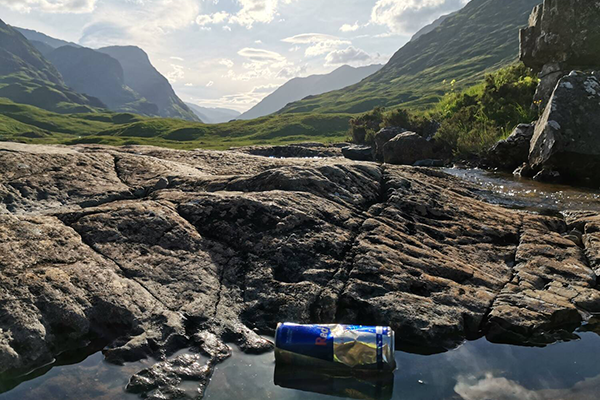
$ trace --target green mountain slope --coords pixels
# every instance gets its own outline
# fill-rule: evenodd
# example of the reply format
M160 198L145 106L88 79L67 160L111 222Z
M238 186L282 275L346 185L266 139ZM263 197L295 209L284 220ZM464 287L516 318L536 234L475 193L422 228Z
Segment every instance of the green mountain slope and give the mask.
M357 84L344 89L317 96L313 96L285 107L281 113L312 112L348 112L355 113L368 111L377 106L384 106L388 107L403 104L410 107L423 107L438 101L441 95L454 89L468 86L480 80L485 74L514 62L517 57L519 46L519 28L527 25L528 19L533 7L540 3L540 0L473 0L461 10L445 19L437 28L402 47L380 71Z
M67 85L80 93L84 93L99 98L110 110L122 112L131 112L149 116L158 116L159 111L157 106L148 102L140 95L125 85L123 68L117 60L106 54L82 47L64 46L49 53L46 57L60 72Z
M157 105L159 109L159 113L160 117L185 119L192 121L199 121L199 118L194 113L176 94L167 79L155 69L151 63L147 54L140 48L133 46L114 46L99 49L98 51L109 55L119 61L123 68L124 74L125 84L134 90L150 102Z
M324 115L304 114L276 115L249 121L238 121L211 125L178 119L149 118L127 113L57 114L28 105L18 104L0 98L0 141L11 141L44 144L66 144L93 143L113 145L141 144L184 149L202 148L215 149L225 149L236 146L264 144L284 144L310 141L327 143L345 141L351 116L347 114L328 114Z
M55 67L43 57L41 53L21 34L0 20L0 97L4 97L19 103L34 105L38 107L57 112L90 112L95 107L104 107L103 103L97 99L82 95L66 87L61 75Z

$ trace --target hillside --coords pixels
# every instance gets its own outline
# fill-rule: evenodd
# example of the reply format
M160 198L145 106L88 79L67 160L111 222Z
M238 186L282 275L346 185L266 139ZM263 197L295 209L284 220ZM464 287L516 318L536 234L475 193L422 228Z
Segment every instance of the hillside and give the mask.
M242 114L235 110L224 108L218 108L202 107L195 104L189 103L185 103L204 123L211 124L223 123L228 122L237 118Z
M157 71L151 63L147 54L140 48L133 46L115 46L98 49L98 51L109 55L120 62L124 72L124 83L142 96L151 103L158 105L159 116L167 118L175 118L184 119L192 121L199 121L199 119L189 108L176 94L167 79Z
M526 25L532 10L541 0L473 0L461 10L445 19L437 28L402 47L381 70L359 83L344 89L309 98L286 106L281 112L285 113L306 112L348 112L355 113L368 111L376 106L393 106L401 104L411 107L423 107L438 101L441 95L454 89L468 86L480 80L485 74L514 62L517 57L519 46L518 29Z
M129 113L116 113L58 114L28 105L19 104L0 98L0 141L10 141L26 143L57 144L95 143L112 145L143 144L182 149L207 148L212 149L225 149L236 146L267 144L281 144L301 142L339 142L345 140L351 116L346 114L332 114L322 115L308 114L276 115L249 121L236 121L228 123L210 125L177 119L148 118Z
M97 99L85 96L74 91L67 87L59 71L21 34L0 20L0 97L4 97L19 103L28 104L58 112L90 112L95 107L104 107L103 103Z
M248 111L239 116L238 119L252 119L272 114L280 110L289 103L300 100L308 96L316 95L343 88L357 83L381 69L382 65L374 65L357 68L345 65L328 74L322 75L313 75L302 78L295 78L287 82Z
M54 50L47 55L47 59L58 69L67 85L78 92L97 97L113 111L130 112L151 116L157 116L159 111L157 106L148 102L141 96L125 85L123 68L117 60L106 54L82 47L64 46Z

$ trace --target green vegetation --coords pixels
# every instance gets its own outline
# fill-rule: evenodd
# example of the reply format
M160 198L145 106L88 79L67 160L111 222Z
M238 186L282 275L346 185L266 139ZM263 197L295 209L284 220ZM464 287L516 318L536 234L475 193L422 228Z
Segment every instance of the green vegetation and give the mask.
M210 125L174 119L149 118L127 113L116 113L58 114L28 105L14 103L9 100L0 98L0 140L45 144L67 144L90 143L113 145L140 144L182 149L204 148L211 149L226 149L230 147L263 144L282 144L309 141L331 143L346 140L348 125L351 116L346 114L332 114L322 115L308 114L278 115L247 121L236 121L222 124Z
M519 47L518 29L526 25L532 9L541 0L473 0L457 13L449 17L435 30L407 44L397 52L383 69L355 85L339 90L308 98L288 105L280 112L285 113L309 112L324 113L337 112L362 113L379 106L389 108L400 106L412 110L425 110L435 105L445 93L452 89L461 90L479 82L485 75L515 62Z
M499 140L508 136L516 125L533 121L538 115L529 107L539 80L522 64L516 64L486 76L482 83L460 92L452 91L444 96L436 106L426 111L410 111L400 108L387 111L380 107L351 120L350 135L354 142L373 144L375 132L384 127L397 126L428 136L437 120L440 126L435 139L448 143L454 150L456 156L465 157L480 156Z

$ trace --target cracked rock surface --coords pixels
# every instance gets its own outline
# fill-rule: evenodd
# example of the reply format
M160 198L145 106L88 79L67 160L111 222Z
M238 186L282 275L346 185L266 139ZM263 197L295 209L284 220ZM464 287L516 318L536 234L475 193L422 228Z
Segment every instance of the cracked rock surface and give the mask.
M119 364L151 356L161 361L182 348L195 348L197 352L158 363L131 378L129 390L151 398L181 398L180 383L186 380L198 382L200 398L216 364L231 355L228 343L252 354L271 350L273 344L259 335L273 333L278 322L320 323L331 322L392 325L400 348L407 347L437 352L481 336L500 342L537 346L572 337L575 328L600 308L596 274L600 271L600 216L593 213L572 213L564 219L527 214L482 202L471 185L436 170L356 162L336 157L320 159L277 159L234 152L178 151L139 146L116 148L99 146L57 147L0 143L0 374L21 374L50 362L58 353L104 338L106 360Z

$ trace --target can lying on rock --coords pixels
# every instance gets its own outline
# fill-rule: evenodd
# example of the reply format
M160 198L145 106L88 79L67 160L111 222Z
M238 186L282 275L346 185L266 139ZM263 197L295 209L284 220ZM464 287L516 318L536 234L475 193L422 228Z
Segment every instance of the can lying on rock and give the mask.
M280 323L277 328L275 339L275 355L278 364L290 364L323 368L342 368L372 370L391 370L395 369L394 346L394 331L388 327L382 327L332 324L328 325L303 325L288 323Z

